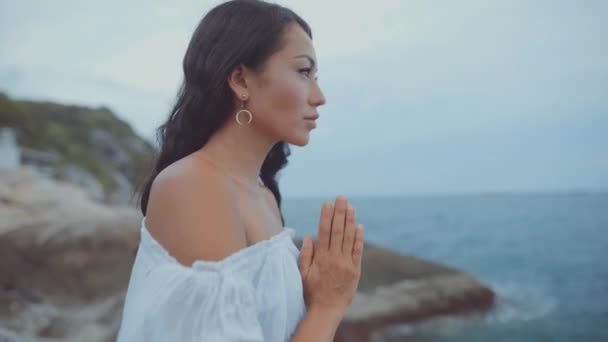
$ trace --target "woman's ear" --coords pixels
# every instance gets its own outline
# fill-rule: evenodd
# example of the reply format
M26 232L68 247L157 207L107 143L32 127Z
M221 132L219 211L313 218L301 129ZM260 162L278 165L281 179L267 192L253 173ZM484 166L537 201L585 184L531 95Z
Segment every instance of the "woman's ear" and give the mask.
M231 71L228 77L228 83L233 92L235 97L242 100L248 98L249 94L248 83L248 79L249 71L244 65L239 65Z

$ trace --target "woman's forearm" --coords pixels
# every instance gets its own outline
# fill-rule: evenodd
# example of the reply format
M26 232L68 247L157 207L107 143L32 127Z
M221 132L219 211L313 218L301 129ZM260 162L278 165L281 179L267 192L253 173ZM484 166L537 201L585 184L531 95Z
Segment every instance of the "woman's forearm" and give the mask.
M291 342L308 342L312 341L327 342L332 342L334 338L337 329L343 317L343 313L339 311L316 309L311 308L307 312L305 316L292 336Z

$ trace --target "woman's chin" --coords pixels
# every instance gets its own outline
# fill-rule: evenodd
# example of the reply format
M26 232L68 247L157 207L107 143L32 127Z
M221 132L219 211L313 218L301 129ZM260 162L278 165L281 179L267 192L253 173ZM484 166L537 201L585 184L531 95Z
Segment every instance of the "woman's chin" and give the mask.
M307 132L300 135L296 136L294 136L291 140L290 138L289 144L302 147L308 144L310 139L310 134L311 133Z

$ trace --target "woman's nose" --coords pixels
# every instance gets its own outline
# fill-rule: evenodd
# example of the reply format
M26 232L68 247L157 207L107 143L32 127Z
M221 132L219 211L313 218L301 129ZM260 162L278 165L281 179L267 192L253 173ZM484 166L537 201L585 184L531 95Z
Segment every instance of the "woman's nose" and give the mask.
M311 95L310 104L315 107L324 105L326 103L326 99L323 93L317 83L315 81L315 85L313 91Z

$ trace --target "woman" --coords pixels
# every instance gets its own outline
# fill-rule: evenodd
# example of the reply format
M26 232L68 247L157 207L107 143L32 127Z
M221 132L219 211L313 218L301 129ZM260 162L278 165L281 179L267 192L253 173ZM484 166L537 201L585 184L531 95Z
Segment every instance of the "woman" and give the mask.
M341 320L355 293L359 281L363 246L363 227L355 223L354 209L343 196L338 196L334 205L327 200L322 207L317 241L306 235L299 251L292 240L294 229L286 227L280 209L281 200L276 173L287 164L288 144L306 145L318 115L316 109L326 101L317 83L315 54L308 25L290 9L256 0L238 0L224 3L212 9L196 28L183 61L184 81L169 119L160 129L161 150L155 171L143 191L140 205L144 216L141 229L141 240L130 280L118 341L331 341Z

